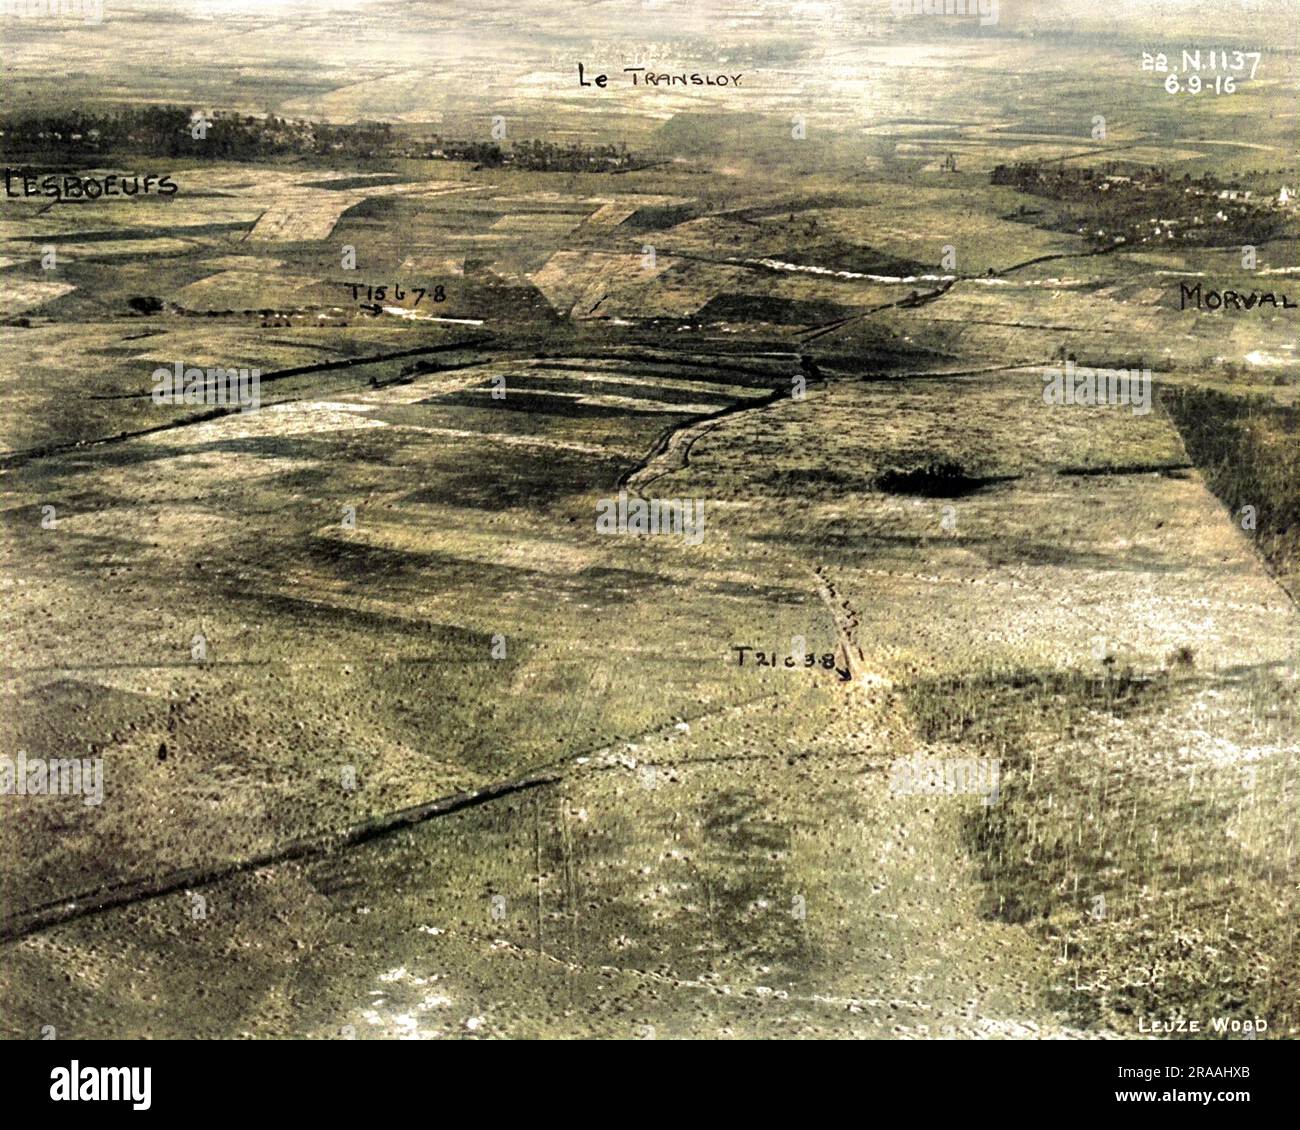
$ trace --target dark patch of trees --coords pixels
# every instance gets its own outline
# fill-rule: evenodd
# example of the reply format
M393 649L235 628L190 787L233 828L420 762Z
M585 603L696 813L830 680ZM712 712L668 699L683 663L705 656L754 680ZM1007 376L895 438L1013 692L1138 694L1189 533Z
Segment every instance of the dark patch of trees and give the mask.
M1 123L5 153L37 152L46 158L60 156L69 159L121 151L142 152L151 156L224 160L247 160L293 154L309 154L366 158L381 155L392 147L392 129L387 123L369 122L335 125L268 115L264 117L218 112L206 117L199 137L194 136L197 119L189 109L172 106L143 106L92 112L75 111L7 116Z
M92 111L16 114L0 119L3 149L7 155L38 155L45 161L88 159L111 153L134 152L154 157L246 161L293 155L352 159L415 158L466 161L483 168L511 166L537 171L610 171L637 167L624 145L562 145L540 140L521 140L504 147L493 141L397 137L389 123L369 121L337 125L271 115L257 116L217 111L205 116L201 128L193 111L177 106L141 106Z
M634 167L634 161L623 145L584 146L575 144L564 146L536 139L514 142L508 150L489 142L447 140L436 136L406 146L401 156L467 161L482 167L510 166L535 171L562 171L566 172L605 171Z

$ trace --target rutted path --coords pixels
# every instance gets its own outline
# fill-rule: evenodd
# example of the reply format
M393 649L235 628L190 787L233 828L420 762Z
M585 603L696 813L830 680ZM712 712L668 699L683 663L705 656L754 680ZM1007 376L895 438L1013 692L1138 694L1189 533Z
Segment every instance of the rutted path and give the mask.
M776 388L766 397L729 406L713 414L670 427L663 432L642 461L619 477L616 484L619 489L628 489L643 497L642 490L658 479L686 467L689 463L690 449L697 440L717 426L723 419L744 412L768 408L786 395L786 390ZM872 307L822 326L816 326L802 332L804 343L811 342L879 312L890 309L919 307L939 300L959 282L966 280L959 278L944 278L939 287L923 294L913 292L904 298ZM1035 257L992 272L993 277L1002 277L1036 263L1067 258L1093 257L1116 251L1120 244L1092 251L1061 253ZM1023 364L979 367L953 372L908 373L899 379L914 377L947 377L979 374L1023 368ZM764 264L744 263L756 267ZM790 353L792 359L801 355Z
M818 593L834 621L840 642L840 650L844 658L844 666L839 672L843 680L861 683L866 675L865 657L856 637L856 631L861 622L848 601L841 600L823 565L814 570Z
M620 490L625 489L641 495L642 490L658 479L682 469L689 464L690 449L697 440L719 425L724 419L743 413L767 408L788 396L788 390L778 388L764 396L745 400L728 406L707 416L671 426L663 431L642 461L618 477L616 485Z

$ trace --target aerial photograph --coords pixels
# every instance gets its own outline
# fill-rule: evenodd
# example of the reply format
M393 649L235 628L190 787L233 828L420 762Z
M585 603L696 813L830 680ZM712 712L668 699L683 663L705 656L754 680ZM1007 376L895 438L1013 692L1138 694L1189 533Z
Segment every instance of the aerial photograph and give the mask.
M1300 2L1292 0L5 0L0 1L0 511L0 1037L13 1041L783 1040L1156 1042L1167 1044L1300 1039L1300 407Z

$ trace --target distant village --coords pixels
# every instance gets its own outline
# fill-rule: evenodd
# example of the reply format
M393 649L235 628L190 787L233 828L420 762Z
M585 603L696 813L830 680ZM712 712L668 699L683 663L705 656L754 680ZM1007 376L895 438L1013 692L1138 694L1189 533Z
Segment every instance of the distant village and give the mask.
M1298 209L1294 195L1285 185L1276 193L1265 193L1222 182L1214 176L1172 178L1162 169L1112 163L1097 169L1054 162L1025 162L996 166L989 177L993 185L1007 186L1066 206L1054 227L1070 230L1099 246L1164 240L1211 246L1261 243L1284 234L1286 217ZM1036 215L1023 207L1019 216Z

